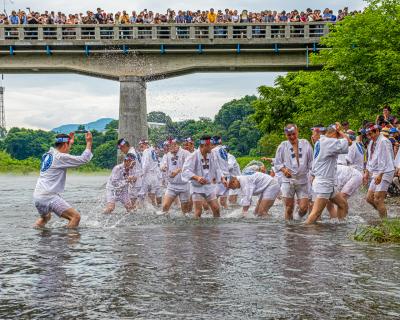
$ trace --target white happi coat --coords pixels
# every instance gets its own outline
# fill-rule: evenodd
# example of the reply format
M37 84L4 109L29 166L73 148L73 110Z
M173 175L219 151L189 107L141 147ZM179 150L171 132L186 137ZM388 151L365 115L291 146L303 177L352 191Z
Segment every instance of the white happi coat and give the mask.
M183 169L184 164L186 160L190 157L191 153L181 148L180 147L178 151L175 156L174 154L170 152L164 156L162 165L166 170L166 176L168 183L168 187L174 190L178 190L185 191L188 187L188 182L182 178L182 172L178 174L174 177L171 177L172 172L178 169Z
M400 169L400 151L398 151L395 159L395 166L396 168Z
M240 167L236 159L232 154L228 153L228 167L230 175L231 176L239 176L241 173Z
M76 156L59 152L56 148L51 148L47 153L43 155L41 164L40 173L34 192L34 197L43 197L57 195L64 192L65 186L67 169L72 168L76 168L89 162L93 156L91 151L87 149L79 156Z
M259 195L264 192L265 189L273 182L273 178L269 175L260 172L256 172L250 175L244 175L236 177L240 183L240 194L242 195L241 206L251 206L251 201L253 196Z
M127 178L135 176L134 172L134 168L130 168L129 170L126 170L124 164L122 163L114 167L110 176L108 179L106 187L107 190L112 192L115 196L117 196L121 194L127 194L129 185Z
M150 147L146 149L143 151L142 160L142 164L143 176L145 181L151 181L153 180L161 177L158 157L154 148L150 146Z
M228 177L230 176L229 169L228 158L228 154L224 148L220 145L219 145L212 149L211 154L214 160L214 161L218 166L222 173L223 177ZM217 183L221 183L220 179Z
M215 191L215 186L212 181L221 181L222 173L219 167L211 153L207 155L205 160L199 149L197 149L194 153L190 154L190 155L186 160L183 166L182 173L182 180L191 183L191 193L204 193L209 194ZM196 181L190 179L194 176L200 176L204 178L208 181L208 184L202 185ZM209 169L202 168L207 162Z
M350 166L356 169L361 172L364 170L365 152L363 145L359 142L353 142L351 146L349 146L349 149L347 154L340 154L338 157L338 165L343 165Z
M370 141L368 147L368 153L367 170L374 175L378 175L384 173L389 173L395 170L394 163L394 153L393 149L392 144L389 139L380 134L378 138L375 143L375 147L372 153L372 149L373 141Z
M310 144L307 140L303 139L299 139L298 143L299 163L297 161L292 144L289 141L285 141L280 144L276 152L276 155L274 159L274 167L276 170L276 172L281 172L280 170L285 167L290 170L293 177L289 178L282 174L282 182L294 182L297 184L306 184L309 182L308 177L309 172L312 167L313 157L313 153L312 148Z
M322 135L315 145L314 153L314 157L311 174L315 177L313 183L313 191L316 193L333 193L336 180L337 168L337 159L339 154L348 154L348 141L345 139L330 138Z

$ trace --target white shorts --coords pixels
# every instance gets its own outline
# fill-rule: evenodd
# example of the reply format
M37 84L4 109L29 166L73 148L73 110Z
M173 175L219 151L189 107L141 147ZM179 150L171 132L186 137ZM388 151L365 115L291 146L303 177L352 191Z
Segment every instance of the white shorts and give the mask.
M358 171L354 170L352 175L350 179L342 186L341 186L336 190L339 192L346 194L347 196L351 196L359 189L362 184L363 180L363 178L362 174Z
M275 200L278 196L281 190L279 185L276 181L272 180L272 181L266 188L262 193L259 198L259 200Z
M203 193L193 192L192 195L192 200L195 201L211 201L217 199L216 193L215 192L207 193Z
M394 171L388 173L384 173L380 184L378 185L375 184L375 177L378 175L374 174L373 175L372 180L371 180L368 191L377 192L387 192L389 187L393 181L394 175Z
M57 195L52 195L54 196L44 197L35 197L34 200L34 204L38 212L41 216L44 216L52 212L56 214L56 215L60 217L62 213L66 211L67 210L72 208L72 206L67 203L61 196Z
M167 197L174 198L179 197L181 203L185 203L189 202L190 198L189 185L187 185L181 186L184 188L174 188L173 186L169 185L168 186L165 193L166 198Z
M296 195L298 200L299 199L308 199L309 197L309 184L307 183L303 184L299 184L287 182L282 182L281 187L282 197L292 199L294 199Z
M161 189L161 182L159 177L155 174L151 174L146 176L143 178L143 190L144 194L150 193L152 194L156 194L157 196L161 195L162 190Z
M326 199L329 200L333 198L337 195L337 191L335 189L333 192L329 193L315 193L314 191L313 196L313 201L314 201L318 198Z
M129 192L125 191L117 192L116 191L111 189L107 189L106 192L106 199L107 203L114 203L119 202L126 206L127 205L130 203L130 197Z
M229 192L229 196L238 196L240 193L240 188L236 189L230 189Z
M225 187L223 183L217 183L216 186L216 195L219 197L224 197L228 196L229 192L229 189Z

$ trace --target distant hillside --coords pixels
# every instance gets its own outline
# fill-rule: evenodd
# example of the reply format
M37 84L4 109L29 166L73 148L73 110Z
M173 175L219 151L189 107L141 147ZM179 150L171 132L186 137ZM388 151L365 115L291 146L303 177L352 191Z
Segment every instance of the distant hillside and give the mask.
M110 118L104 118L85 124L83 124L87 130L96 130L101 132L105 130L106 125L112 121L114 119ZM67 134L78 129L78 127L82 124L68 124L52 129L52 131L59 133L63 133Z

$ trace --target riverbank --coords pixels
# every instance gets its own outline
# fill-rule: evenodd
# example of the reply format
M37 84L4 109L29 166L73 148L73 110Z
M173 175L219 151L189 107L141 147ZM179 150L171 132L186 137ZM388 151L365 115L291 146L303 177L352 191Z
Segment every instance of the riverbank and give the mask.
M388 243L400 243L400 218L395 218L391 219L385 219L379 222L375 225L365 226L358 227L355 232L353 236L354 240L359 241L365 242Z

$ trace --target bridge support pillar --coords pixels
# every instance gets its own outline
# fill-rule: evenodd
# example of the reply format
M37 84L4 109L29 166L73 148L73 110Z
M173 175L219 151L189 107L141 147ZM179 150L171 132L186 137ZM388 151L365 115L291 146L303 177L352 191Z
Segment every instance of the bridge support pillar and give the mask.
M119 115L119 138L126 138L132 146L136 146L140 139L147 139L148 137L147 115L146 96L146 81L141 77L127 76L125 77L120 77L120 92Z

